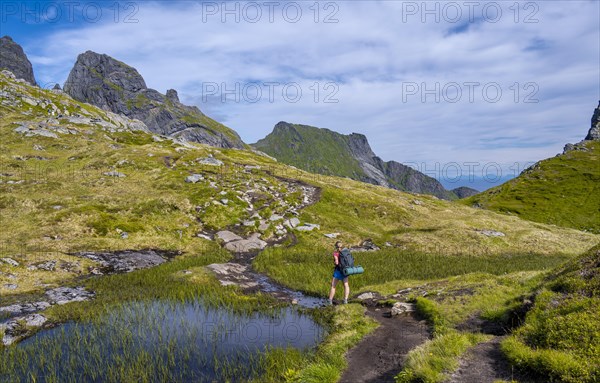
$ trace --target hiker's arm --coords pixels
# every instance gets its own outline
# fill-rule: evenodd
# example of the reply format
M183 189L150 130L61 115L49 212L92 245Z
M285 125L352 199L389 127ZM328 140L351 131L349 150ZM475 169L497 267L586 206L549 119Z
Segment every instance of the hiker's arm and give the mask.
M339 253L334 252L333 255L334 260L334 264L337 266L339 263Z

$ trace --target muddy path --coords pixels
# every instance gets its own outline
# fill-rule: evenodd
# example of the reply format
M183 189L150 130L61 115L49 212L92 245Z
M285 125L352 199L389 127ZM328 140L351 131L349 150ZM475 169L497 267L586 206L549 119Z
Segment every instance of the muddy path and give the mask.
M495 336L489 341L480 343L471 349L462 357L458 368L445 383L492 383L499 380L508 381L517 381L521 383L539 383L546 382L546 379L542 380L538 377L525 374L513 368L500 349L500 344L506 336Z
M394 378L401 370L408 352L430 338L429 330L425 321L419 319L412 313L395 316L389 316L389 308L368 307L365 314L379 322L379 327L364 338L346 354L348 367L344 372L339 383L361 383L394 382Z

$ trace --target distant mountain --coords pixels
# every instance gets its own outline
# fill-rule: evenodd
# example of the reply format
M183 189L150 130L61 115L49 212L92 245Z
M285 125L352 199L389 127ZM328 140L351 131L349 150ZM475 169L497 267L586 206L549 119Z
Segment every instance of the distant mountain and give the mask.
M504 174L494 175L494 179L487 176L478 175L472 172L467 174L466 169L464 174L447 174L449 175L442 174L442 177L437 178L444 187L448 190L456 189L460 187L464 187L481 192L502 184L517 176L508 172L504 172Z
M145 123L150 131L189 141L202 143L217 147L230 148L245 148L244 143L236 132L204 115L197 107L184 105L180 102L176 91L171 89L164 95L153 89L147 88L145 81L136 69L107 55L88 51L79 55L64 86L64 91L76 100L94 105L106 110L140 120Z
M328 175L340 176L404 191L425 194L431 194L443 199L452 200L458 198L455 194L445 189L437 180L398 162L392 161L385 162L374 154L365 136L357 133L345 135L326 129L309 126L279 122L271 133L251 146L276 158L280 161L308 171Z
M466 198L477 194L479 193L479 191L475 189L463 186L450 190L460 199Z
M6 69L13 73L16 78L25 80L32 85L36 85L36 82L31 64L21 46L13 41L11 37L5 36L0 39L0 70Z
M555 157L540 161L524 171L517 177L501 185L464 200L464 203L498 211L510 213L532 221L554 224L599 233L600 229L600 103L593 115L590 129L585 139L577 144L567 144L563 153Z

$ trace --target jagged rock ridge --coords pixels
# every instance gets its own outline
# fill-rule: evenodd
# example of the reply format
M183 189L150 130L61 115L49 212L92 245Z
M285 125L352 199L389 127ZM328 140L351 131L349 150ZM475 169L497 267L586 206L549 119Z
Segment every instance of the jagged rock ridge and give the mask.
M6 69L13 73L18 79L22 79L28 82L32 85L36 85L36 81L34 75L32 66L21 46L13 41L11 37L5 36L0 39L0 69Z
M197 107L181 104L176 91L171 89L164 95L153 89L148 88L143 78L136 69L107 55L88 51L79 55L64 86L64 91L76 100L88 103L110 111L143 121L152 132L194 142L202 143L217 147L230 148L244 148L244 143L236 132L220 124L203 114Z
M457 199L456 195L444 188L437 180L398 162L392 161L385 162L373 152L365 135L356 133L345 135L325 129L302 125L279 122L271 133L253 145L256 149L263 151L283 162L314 172L330 175L344 176L361 181L405 191L424 194L430 194L445 199Z

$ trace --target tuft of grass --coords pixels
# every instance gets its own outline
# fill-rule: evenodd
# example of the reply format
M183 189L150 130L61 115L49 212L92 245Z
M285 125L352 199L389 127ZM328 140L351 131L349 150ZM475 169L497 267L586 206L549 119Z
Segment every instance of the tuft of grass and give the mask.
M437 336L433 339L414 349L408 355L404 368L395 378L397 383L410 383L414 382L433 383L442 382L448 378L447 373L454 370L458 367L458 358L466 352L471 347L490 338L482 334L467 334L454 331L450 331Z

